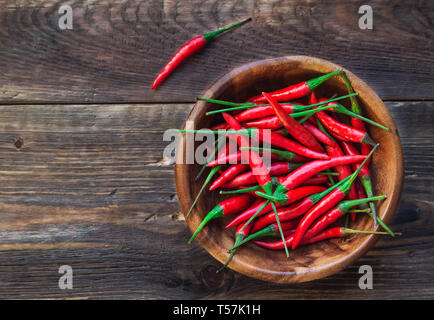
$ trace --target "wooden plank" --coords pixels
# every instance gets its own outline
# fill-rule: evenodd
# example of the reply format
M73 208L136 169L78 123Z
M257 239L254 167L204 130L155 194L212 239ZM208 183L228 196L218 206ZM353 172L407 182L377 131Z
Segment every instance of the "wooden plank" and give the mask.
M59 16L58 9L65 2L57 0L37 1L0 1L0 102L7 103L36 101L53 102L157 101L162 102L191 101L198 96L217 78L236 66L259 59L289 55L312 55L331 60L354 72L375 89L382 98L433 98L433 17L434 11L431 1L370 1L374 14L374 30L361 30L358 26L360 1L256 1L252 0L236 1L144 1L134 0L68 1L73 9L73 30L60 30L58 24ZM208 32L242 19L252 15L252 22L219 38L179 68L158 91L152 92L149 88L155 76L179 47L195 35Z
M371 299L412 298L433 299L434 257L433 217L434 195L433 102L387 102L398 127L404 146L406 173L405 186L400 207L391 227L404 233L402 237L381 239L377 246L353 266L329 278L308 283L290 286L264 283L229 271L216 275L215 271L219 264L196 243L186 244L190 233L180 213L173 178L173 167L162 160L162 150L168 144L161 139L164 130L181 126L191 108L190 104L144 105L70 105L0 106L0 298L156 298L289 299L352 298ZM358 266L370 264L374 270L374 290L367 292L358 288ZM60 291L58 270L61 265L71 265L74 273L74 289Z

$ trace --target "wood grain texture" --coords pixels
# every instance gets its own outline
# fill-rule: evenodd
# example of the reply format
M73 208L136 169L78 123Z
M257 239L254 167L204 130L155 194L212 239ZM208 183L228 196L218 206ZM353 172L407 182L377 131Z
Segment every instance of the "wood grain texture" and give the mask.
M401 231L405 234L396 239L382 238L372 250L354 265L331 277L313 282L288 286L262 282L229 271L218 276L214 273L219 264L196 243L188 245L189 231L180 213L173 180L173 166L162 160L162 150L168 143L162 141L162 132L168 128L180 128L191 108L192 104L140 105L76 105L0 106L0 298L111 298L236 299L240 298L297 299L309 298L350 299L434 298L434 264L433 231L434 182L433 151L434 127L433 101L419 102L386 102L402 137L405 159L405 186L400 206L391 225L393 229ZM74 272L74 289L69 291L58 290L58 267L64 264L72 265ZM358 267L363 264L373 265L374 273L374 290L365 291L358 288Z
M35 1L0 1L0 101L15 103L34 101L51 102L159 101L164 102L192 101L219 76L236 66L259 59L295 54L310 55L330 60L347 68L362 78L383 98L433 98L433 13L433 3L427 0L415 1L369 1L374 11L374 30L360 30L358 26L360 1L331 0L315 1L229 1L205 0L183 1L176 0L156 1L122 0L112 1L107 0L69 1L74 11L73 30L60 31L58 24L58 8L65 2L57 0ZM252 22L222 36L181 66L157 91L151 92L149 88L155 76L179 47L195 35L211 31L246 17L254 17Z

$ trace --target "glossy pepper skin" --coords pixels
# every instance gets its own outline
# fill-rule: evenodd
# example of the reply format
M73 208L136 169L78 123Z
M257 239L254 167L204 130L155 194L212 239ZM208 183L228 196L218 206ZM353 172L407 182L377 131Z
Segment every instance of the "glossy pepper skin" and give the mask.
M254 176L252 171L248 171L233 178L227 183L221 186L227 188L235 188L243 186L248 186L256 183L256 179ZM269 171L270 175L274 176L278 176L289 172L300 166L300 165L287 162L275 162L266 168L270 170Z
M315 206L306 213L298 226L296 231L294 235L294 239L292 242L292 249L295 249L302 239L304 235L312 223L321 215L330 209L339 202L344 199L350 188L360 172L362 166L366 163L367 159L371 156L378 145L374 147L368 157L362 162L361 167L350 176L345 179L342 185L341 185L336 189L325 197Z
M276 190L275 194L276 193L281 192L292 189L301 184L308 179L322 171L338 165L350 164L358 162L362 162L367 156L345 156L343 157L339 157L328 160L316 160L305 164L299 168L295 170L285 177L281 184L285 189Z
M276 203L276 208L286 205L290 204L303 198L310 195L324 191L325 189L324 187L316 186L307 186L291 190L285 194L286 199L286 203L282 204L283 203ZM258 213L256 212L268 201L264 201L256 206L252 206L240 214L227 225L226 229L233 227L251 218L253 215L257 213L257 216L260 216L271 211L273 206L269 203Z
M168 62L159 74L158 74L151 87L152 90L156 89L177 67L189 57L198 51L217 35L228 30L245 23L252 19L250 18L234 24L228 27L212 32L197 36L192 39L183 45Z
M205 217L192 236L189 241L190 244L197 235L210 220L218 218L225 216L229 216L233 214L238 213L246 209L250 204L252 202L251 197L247 194L241 194L243 195L236 196L223 201L216 205Z
M272 185L271 178L268 171L261 158L257 152L253 150L241 150L241 154L244 159L247 159L250 167L253 173L256 178L258 183L264 190L268 194L272 194ZM227 113L222 113L225 120L233 130L238 130L242 129L241 125L232 116ZM245 136L239 135L237 138L237 142L240 147L250 147L249 141Z
M280 104L270 95L263 91L263 95L267 100L273 108L274 112L282 124L293 137L302 144L313 150L320 152L324 151L322 147L310 132L304 127L300 124L284 110Z
M277 211L277 215L281 221L285 221L290 220L297 218L305 213L326 196L340 186L344 182L340 182L319 193L313 194L305 198L301 201L292 205L292 206L282 208ZM255 222L254 232L257 231L256 228L262 228L276 221L275 215L273 213L269 213L258 219L256 223Z
M339 70L322 76L306 81L293 85L287 87L282 89L271 92L270 93L271 96L278 101L289 101L301 98L307 95L324 82L332 77L340 74L342 72ZM256 104L267 102L263 95L258 95L247 100L248 102L252 102Z

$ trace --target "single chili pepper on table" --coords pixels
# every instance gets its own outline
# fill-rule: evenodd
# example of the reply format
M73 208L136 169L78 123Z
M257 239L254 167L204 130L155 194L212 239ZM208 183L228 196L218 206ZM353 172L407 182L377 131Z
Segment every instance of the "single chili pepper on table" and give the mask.
M206 44L215 37L220 34L235 27L239 26L251 20L251 17L240 22L231 25L213 32L207 33L196 37L192 39L183 45L175 54L169 61L159 74L158 74L151 87L151 89L157 88L179 65L189 57L202 48Z
M252 198L246 194L236 196L223 201L216 205L205 217L192 236L189 241L190 244L197 235L210 220L238 213L246 209L250 205Z
M295 249L302 239L304 235L308 229L317 218L335 205L343 199L347 194L354 181L357 177L362 167L366 162L369 157L373 154L378 145L376 145L371 151L371 152L363 161L360 167L350 176L344 179L345 182L332 192L325 197L315 206L306 213L300 223L294 235L294 239L292 242L292 249Z
M270 93L271 96L278 101L289 101L297 99L306 96L325 81L341 73L341 70L338 70L313 79L289 86L285 88L271 92ZM262 95L258 95L251 98L247 100L247 102L260 103L266 102L266 99Z

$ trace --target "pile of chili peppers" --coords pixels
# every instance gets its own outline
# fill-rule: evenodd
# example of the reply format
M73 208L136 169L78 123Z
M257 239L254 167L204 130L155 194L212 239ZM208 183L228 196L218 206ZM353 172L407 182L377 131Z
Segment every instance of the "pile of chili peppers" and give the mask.
M235 102L197 98L219 106L226 106L206 113L219 119L211 129L193 130L179 130L183 132L207 132L217 135L215 148L210 151L208 160L199 173L196 180L209 168L209 172L201 189L188 213L187 219L205 188L230 197L215 206L205 217L189 241L191 242L210 220L231 216L231 221L226 225L227 229L234 228L234 243L232 248L228 248L229 257L224 267L230 262L238 247L250 242L271 250L285 250L286 254L302 245L312 244L322 240L360 233L397 235L377 216L375 202L384 200L386 195L374 195L369 166L371 158L378 146L366 131L365 123L377 126L387 131L387 127L362 116L356 94L342 69L328 74L272 92L264 92L243 102ZM332 77L342 77L348 90L348 95L330 99L316 97L315 89ZM355 222L359 215L369 215L373 220L374 231L348 229L349 217ZM350 110L339 103L349 97L351 105ZM229 151L228 141L236 141L236 150ZM268 164L263 161L265 155L272 161ZM377 231L378 224L386 231ZM279 238L271 241L263 241L273 237ZM338 225L344 221L345 227Z

